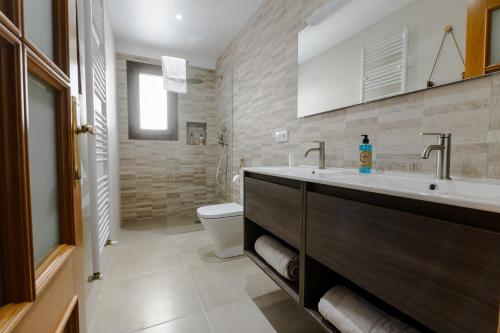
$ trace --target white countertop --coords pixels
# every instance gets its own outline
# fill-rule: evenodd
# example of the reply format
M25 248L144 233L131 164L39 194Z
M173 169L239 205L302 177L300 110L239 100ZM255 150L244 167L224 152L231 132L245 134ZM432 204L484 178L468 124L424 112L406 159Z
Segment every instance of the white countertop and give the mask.
M347 188L395 196L452 205L500 213L500 181L488 179L460 178L458 177L451 180L438 180L429 175L394 172L376 172L366 175L361 175L355 169L329 168L322 170L313 167L300 166L296 167L244 167L243 171L251 172L302 181ZM438 189L432 190L428 187L432 184L436 184Z

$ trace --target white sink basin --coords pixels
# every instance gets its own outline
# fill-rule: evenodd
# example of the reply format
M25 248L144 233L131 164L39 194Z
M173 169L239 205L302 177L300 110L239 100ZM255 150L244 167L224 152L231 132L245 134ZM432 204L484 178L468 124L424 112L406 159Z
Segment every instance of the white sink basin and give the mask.
M301 167L265 167L247 168L243 170L252 172L322 184L348 188L416 199L496 212L500 213L500 182L496 180L486 180L462 178L455 178L451 181L445 180L435 180L433 176L391 172L360 175L355 169L329 168L322 170L312 167L299 166Z
M265 167L247 168L245 169L254 170L259 170L255 172L268 173L274 173L285 174L291 176L304 177L317 175L316 176L338 175L341 174L352 175L356 175L356 172L354 170L338 168L334 168L320 169L316 167L310 166L302 166L288 167Z

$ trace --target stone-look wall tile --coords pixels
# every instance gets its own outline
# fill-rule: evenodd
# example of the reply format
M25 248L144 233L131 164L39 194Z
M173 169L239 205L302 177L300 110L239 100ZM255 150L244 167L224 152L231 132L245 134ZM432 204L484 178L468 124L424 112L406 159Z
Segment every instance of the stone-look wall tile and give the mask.
M305 151L314 145L312 140L326 140L327 166L358 167L360 134L369 134L374 147L377 167L386 170L407 171L431 174L435 172L435 154L428 160L421 160L420 156L425 144L433 143L434 138L421 138L420 131L452 132L453 136L452 168L454 176L494 177L500 178L497 161L500 138L500 76L492 76L407 95L347 108L302 119L297 119L297 69L298 33L306 24L306 20L314 10L326 2L325 0L265 0L258 10L218 59L216 74L232 78L230 83L225 82L216 84L216 120L222 124L232 124L232 141L229 147L233 174L238 172L240 159L244 158L248 166L273 165L287 165L289 152L294 154L296 162L300 164L317 164L317 155L313 154L308 158L303 157ZM282 144L275 143L272 133L281 128L289 130L289 142ZM239 199L238 187L227 188L224 198Z
M487 141L487 134L489 129L491 98L491 81L488 79L479 79L431 90L425 93L425 102L424 131L429 132L449 132L454 134L453 143L458 144L483 143Z
M488 150L487 167L488 177L495 178L500 178L500 75L492 76L492 96L491 113L490 126L488 136L488 143L489 141Z
M500 180L500 142L495 142L497 143L490 143L488 146L488 154L487 167L488 177L493 178L499 178Z
M424 102L424 97L423 93L418 93L379 102L378 115L377 140L375 144L376 159L376 163L375 167L379 169L404 171L421 172L425 170L420 156L423 146L423 140L420 134L423 126Z
M479 79L448 86L425 92L424 132L433 132L452 133L452 174L469 177L487 177L487 160L488 150L486 144L488 140L491 114L492 92L491 79ZM432 143L433 138L426 138L425 143Z
M189 214L194 214L197 207L216 202L215 168L217 151L217 133L215 105L215 80L213 72L200 69L188 68L189 74L194 70L207 76L205 82L200 85L189 85L188 94L179 96L179 141L151 141L129 140L128 135L128 118L126 66L127 56L118 55L117 64L117 77L118 87L117 91L120 152L122 215L123 221L138 221L170 215ZM187 146L186 141L186 125L188 121L207 122L207 146Z
M490 125L489 142L500 142L500 75L496 75L492 77L492 87L491 116Z

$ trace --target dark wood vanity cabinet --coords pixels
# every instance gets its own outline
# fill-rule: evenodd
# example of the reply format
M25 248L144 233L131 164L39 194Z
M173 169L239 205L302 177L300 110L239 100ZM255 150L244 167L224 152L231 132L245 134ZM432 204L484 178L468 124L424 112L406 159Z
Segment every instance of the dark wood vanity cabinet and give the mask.
M299 304L299 283L285 280L257 254L254 247L255 241L264 234L269 234L275 237L292 250L299 253L302 242L303 212L303 186L302 182L256 174L246 174L244 181L245 190L244 195L244 249L246 254L285 291Z
M245 179L245 247L248 251L257 237L263 233L270 233L300 251L301 264L300 287L292 296L301 297L300 304L321 322L317 307L320 297L330 288L340 284L346 284L391 314L416 326L423 331L459 333L472 332L496 333L499 328L500 278L500 214L354 190L247 173ZM291 285L279 282L279 277L271 272L272 278L286 290ZM264 264L250 253L251 257L269 274ZM330 331L337 332L332 326L323 322L323 327Z
M500 297L500 234L398 210L381 207L320 193L307 192L306 253L310 256L364 289L437 332L496 332L498 320L498 309Z
M301 217L302 197L301 186L300 182L258 175L245 178L245 198L244 207L247 218L264 228L276 236L298 249L301 242Z

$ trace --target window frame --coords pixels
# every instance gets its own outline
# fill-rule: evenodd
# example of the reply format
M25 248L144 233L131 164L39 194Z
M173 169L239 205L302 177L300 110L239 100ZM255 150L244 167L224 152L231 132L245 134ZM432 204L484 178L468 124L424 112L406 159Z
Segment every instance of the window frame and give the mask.
M167 92L167 120L169 125L167 130L146 130L140 128L140 113L139 82L139 75L144 74L162 76L162 66L127 60L126 66L127 76L128 134L129 140L147 140L170 141L178 141L178 94L173 92Z

